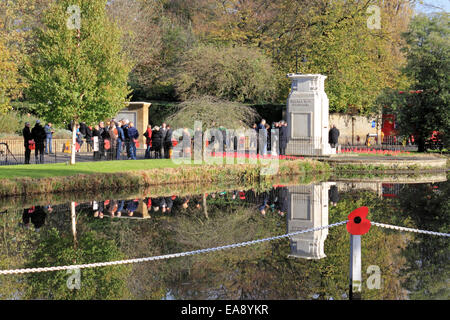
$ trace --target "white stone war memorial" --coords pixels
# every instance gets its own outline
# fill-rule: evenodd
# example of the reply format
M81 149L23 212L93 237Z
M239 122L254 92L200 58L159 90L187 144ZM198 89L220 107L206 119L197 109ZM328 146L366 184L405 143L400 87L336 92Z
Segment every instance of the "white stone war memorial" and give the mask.
M331 148L329 141L329 100L325 92L325 79L328 77L318 74L289 74L288 76L292 82L291 91L288 99L287 106L288 139L286 154L294 156L329 156L336 153L336 150Z

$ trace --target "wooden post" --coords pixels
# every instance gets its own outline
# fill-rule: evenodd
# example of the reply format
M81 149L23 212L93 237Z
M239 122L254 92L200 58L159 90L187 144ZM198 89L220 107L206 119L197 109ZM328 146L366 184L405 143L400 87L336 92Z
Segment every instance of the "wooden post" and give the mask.
M361 300L362 277L361 276L361 235L350 235L350 264L349 281L349 300Z

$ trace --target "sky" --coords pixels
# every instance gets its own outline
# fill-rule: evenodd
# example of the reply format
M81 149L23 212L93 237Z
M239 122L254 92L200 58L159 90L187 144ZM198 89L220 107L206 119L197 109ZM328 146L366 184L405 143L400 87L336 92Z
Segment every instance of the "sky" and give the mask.
M435 11L443 11L441 10L432 8L435 7L443 8L445 12L450 12L450 0L426 0L424 1L423 1L425 5L421 5L419 3L417 6L417 10L421 12L424 12L429 13ZM426 3L427 4L431 6L426 6Z

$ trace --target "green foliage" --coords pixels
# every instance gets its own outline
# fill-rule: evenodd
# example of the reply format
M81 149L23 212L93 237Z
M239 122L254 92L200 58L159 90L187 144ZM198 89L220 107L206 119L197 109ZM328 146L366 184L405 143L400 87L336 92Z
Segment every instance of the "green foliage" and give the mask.
M179 105L179 110L174 114L170 116L166 119L174 129L181 128L194 128L194 121L201 121L203 124L203 130L213 127L214 122L216 127L222 126L228 129L248 128L255 122L258 117L257 113L252 108L239 103L222 100L214 97L205 97L195 98L184 102Z
M159 31L155 36L159 37L153 40L153 45L149 50L146 57L141 60L137 59L134 67L129 77L129 82L134 91L133 93L134 99L139 99L143 100L152 99L156 99L172 101L176 99L176 69L179 65L180 59L184 53L195 45L196 41L192 31L189 27L183 26L167 16L152 19L158 21L154 28ZM148 41L152 38L147 35L147 39L142 40ZM140 46L137 50L143 50ZM154 45L155 41L158 45Z
M244 47L219 47L208 45L210 46L198 46L187 52L183 57L177 77L177 91L183 99L207 95L229 100L241 102L246 102L261 103L274 101L277 97L277 88L280 75L272 65L271 60L265 56L256 49Z
M5 114L0 115L0 134L21 134L24 127L25 122L30 122L30 124L34 125L34 122L38 119L34 116L22 115L15 111L11 111Z
M12 55L10 51L4 42L2 36L0 39L0 106L0 115L6 113L11 107L10 103L10 99L14 97L17 93L17 91L20 87L18 80L18 69L16 64L13 59ZM2 24L0 19L0 29ZM2 35L0 32L0 36Z
M70 275L64 271L51 272L30 274L27 278L29 285L26 295L29 298L63 300L93 300L122 299L127 298L128 292L126 285L127 275L130 270L130 266L115 266L100 268L81 269L81 288L70 290L67 286L67 280ZM119 260L125 258L113 241L104 239L94 232L85 232L78 241L78 247L74 249L73 238L66 234L62 234L55 229L50 229L41 239L36 249L32 253L27 267L43 267L59 265L67 265Z
M70 1L66 0L52 4L45 13L43 21L44 26L35 30L36 44L36 49L31 57L31 61L27 71L27 75L30 86L27 92L27 96L38 105L37 110L39 115L57 125L75 119L79 121L94 122L113 116L122 109L130 91L127 86L127 79L130 68L122 53L119 28L106 16L105 2L101 0L84 0ZM81 9L81 29L79 34L74 30L70 30L66 25L70 15L65 12L70 5L78 5Z
M439 237L435 237L427 235L416 235L416 241L410 242L403 252L407 262L402 274L406 277L405 284L405 288L410 291L410 299L423 299L428 300L432 299L447 300L450 296L450 292L448 284L450 277L450 268L448 264L449 254L449 249L448 238ZM428 184L418 185L413 185L405 187L400 195L400 206L403 216L408 217L415 228L440 232L448 232L450 223L449 215L450 209L450 200L449 196L450 188L450 184L446 182L433 185Z
M415 93L405 93L401 94L391 91L385 92L384 96L380 98L380 104L392 110L397 116L397 122L400 133L404 135L414 135L418 143L420 152L425 151L424 141L429 138L434 130L441 132L443 136L445 146L450 146L450 141L448 129L450 125L450 82L448 76L450 69L450 40L449 14L440 14L432 16L418 15L413 20L408 31L404 36L408 45L404 48L408 62L403 72L413 79L414 83L411 89Z

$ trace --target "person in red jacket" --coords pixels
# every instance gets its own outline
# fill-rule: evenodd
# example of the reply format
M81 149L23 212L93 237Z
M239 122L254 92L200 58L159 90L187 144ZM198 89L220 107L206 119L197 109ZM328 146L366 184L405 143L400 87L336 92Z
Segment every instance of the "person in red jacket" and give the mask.
M145 159L151 159L151 155L152 137L152 129L150 124L149 124L145 133L144 134L145 138L146 136L146 146L147 146L145 155Z

